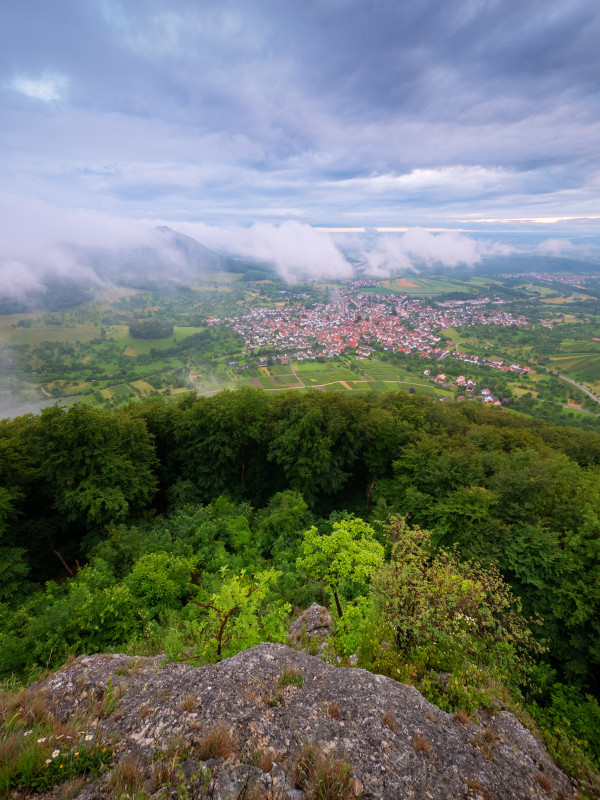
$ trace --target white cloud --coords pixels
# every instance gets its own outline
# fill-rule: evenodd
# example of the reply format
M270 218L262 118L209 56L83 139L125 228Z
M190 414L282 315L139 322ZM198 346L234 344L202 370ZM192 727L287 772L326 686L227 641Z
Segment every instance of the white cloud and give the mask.
M575 245L568 239L550 238L545 240L538 245L537 249L541 254L558 256L566 253L570 253L576 249Z
M37 99L49 103L62 99L68 87L68 79L64 76L53 74L44 74L40 78L34 79L23 76L15 77L10 85L11 88L30 98Z
M196 238L205 245L274 264L281 277L291 283L306 279L333 278L352 278L353 270L336 246L331 236L308 225L294 221L286 221L279 225L268 223L257 223L247 228L241 227L216 227L195 223L182 223L175 226L179 231Z

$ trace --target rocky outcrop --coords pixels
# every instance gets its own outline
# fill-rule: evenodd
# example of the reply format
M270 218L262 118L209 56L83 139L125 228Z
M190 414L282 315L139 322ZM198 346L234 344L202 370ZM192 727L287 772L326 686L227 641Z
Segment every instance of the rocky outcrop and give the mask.
M573 792L569 779L553 764L540 742L509 713L501 712L472 721L447 714L425 700L415 688L363 670L334 667L313 656L282 645L264 643L213 666L195 667L184 664L161 664L160 658L133 658L122 655L82 656L38 686L58 717L66 719L97 702L97 737L115 738L113 772L129 759L148 780L148 793L160 797L176 796L174 788L162 786L156 784L157 765L177 759L189 781L196 780L196 797L263 797L299 800L316 796L305 769L307 760L337 766L338 794L317 795L334 798L475 798L498 800L571 797ZM109 773L81 790L80 798L110 796L111 777ZM211 788L198 788L199 765L210 767ZM225 751L206 746L211 735L229 740Z
M294 621L291 625L289 630L288 637L292 645L298 649L307 649L318 648L332 632L333 620L327 608L323 606L313 603L310 607L303 611Z

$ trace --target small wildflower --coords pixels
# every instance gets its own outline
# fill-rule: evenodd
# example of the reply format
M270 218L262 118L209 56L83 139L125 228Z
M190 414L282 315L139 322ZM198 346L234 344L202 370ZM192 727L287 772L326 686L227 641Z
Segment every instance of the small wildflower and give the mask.
M43 737L38 739L37 738L37 743L42 743L46 742L46 738L48 737Z
M52 763L52 759L48 758L48 760L47 758L45 762L47 766L48 765L51 763Z
M105 753L107 749L108 748L104 747L101 752L104 753Z
M22 735L26 736L30 735L33 731L33 729L27 731Z
M74 753L75 757L79 755L79 751L78 751Z
M61 764L59 768L59 769L63 769L63 765Z
M59 735L54 738L58 739L62 739L63 737L63 735Z
M87 734L85 737L85 741L89 741L93 739L93 734Z
M60 755L60 751L61 750L57 749L53 751L52 756L53 759Z

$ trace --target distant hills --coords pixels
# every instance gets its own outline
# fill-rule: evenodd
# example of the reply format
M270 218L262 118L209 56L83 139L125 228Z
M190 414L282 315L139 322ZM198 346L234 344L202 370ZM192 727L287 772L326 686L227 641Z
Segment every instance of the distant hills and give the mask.
M578 274L588 274L592 273L597 274L600 270L600 265L592 261L578 258L570 258L546 255L528 254L513 254L509 255L488 256L483 259L482 264L476 269L479 273L491 275L501 273L517 273L539 271L553 273Z
M91 300L102 286L117 285L146 290L164 289L171 285L186 285L214 280L215 273L237 273L243 282L280 279L274 265L247 258L226 255L209 248L192 237L162 225L152 231L147 243L140 246L116 249L109 247L86 247L67 244L64 248L74 267L71 271L58 276L50 270L38 272L36 285L16 296L0 296L0 314L20 313L36 309L57 311ZM586 273L599 273L600 265L591 260L536 254L516 254L486 257L474 268L442 268L442 272L457 276L465 270L488 276L501 273L514 273L540 271L571 274ZM439 266L415 264L420 274L425 275L432 270L440 271ZM349 260L356 260L348 253Z
M91 300L101 288L108 284L151 290L163 289L170 284L200 283L214 279L214 273L241 273L243 280L262 280L276 277L270 265L223 255L207 247L191 237L175 231L167 226L155 227L150 243L140 247L116 249L68 245L64 248L72 261L77 265L70 275L57 276L49 271L37 275L37 285L16 296L0 296L0 314L21 313L32 310L58 311Z

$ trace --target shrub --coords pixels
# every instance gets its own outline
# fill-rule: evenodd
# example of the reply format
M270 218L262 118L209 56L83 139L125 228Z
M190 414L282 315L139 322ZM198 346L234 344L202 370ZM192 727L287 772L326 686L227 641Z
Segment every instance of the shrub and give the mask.
M227 578L227 568L221 568L223 581L220 590L205 602L191 600L201 611L201 617L187 622L183 636L173 635L168 643L167 657L174 660L190 660L193 664L219 661L264 641L284 642L286 635L285 621L289 613L289 605L280 601L269 602L271 590L281 573L271 569L249 575L243 570L237 575ZM186 652L185 643L190 643L190 648Z

